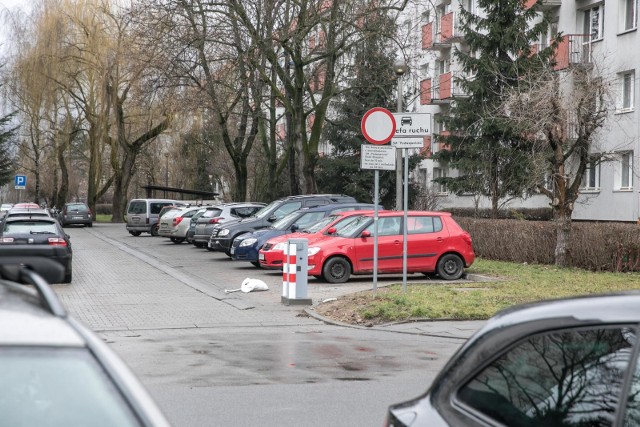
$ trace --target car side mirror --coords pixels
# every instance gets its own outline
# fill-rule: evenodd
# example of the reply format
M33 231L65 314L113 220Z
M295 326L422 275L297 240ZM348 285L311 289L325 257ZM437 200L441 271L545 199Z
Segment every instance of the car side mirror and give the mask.
M361 237L365 238L370 237L371 237L371 232L368 230L364 230L363 232L362 230Z
M270 222L274 222L278 219L277 218L276 216L272 216L267 219Z
M332 227L327 230L327 234L331 235L336 233L336 231L337 231L335 227Z
M291 230L292 232L296 232L298 231L300 227L299 228L298 224L294 224L291 226Z

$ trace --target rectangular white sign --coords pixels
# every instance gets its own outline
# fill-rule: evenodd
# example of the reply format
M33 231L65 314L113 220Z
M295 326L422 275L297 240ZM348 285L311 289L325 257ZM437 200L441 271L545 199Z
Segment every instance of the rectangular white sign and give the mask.
M423 148L424 144L424 138L395 138L391 140L391 145L397 148Z
M431 113L392 113L396 121L396 130L394 138L416 137L431 136Z
M387 145L375 145L363 144L361 147L361 169L382 170L396 170L396 156L395 154L396 150L394 147Z

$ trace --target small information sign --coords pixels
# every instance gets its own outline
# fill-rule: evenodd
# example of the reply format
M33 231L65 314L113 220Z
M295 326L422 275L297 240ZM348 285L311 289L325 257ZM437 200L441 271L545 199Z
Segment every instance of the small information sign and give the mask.
M396 170L396 156L394 147L386 145L373 145L363 144L361 147L361 169L376 170Z

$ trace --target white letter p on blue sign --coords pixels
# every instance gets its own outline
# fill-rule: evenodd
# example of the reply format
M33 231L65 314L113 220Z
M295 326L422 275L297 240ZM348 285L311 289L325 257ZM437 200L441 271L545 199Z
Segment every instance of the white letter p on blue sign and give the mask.
M16 175L15 178L15 186L18 187L25 187L26 185L26 176L24 175Z

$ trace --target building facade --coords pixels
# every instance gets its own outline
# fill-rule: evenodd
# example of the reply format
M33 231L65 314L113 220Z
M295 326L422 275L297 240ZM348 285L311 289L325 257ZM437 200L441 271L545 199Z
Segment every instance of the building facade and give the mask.
M562 33L562 40L556 52L556 70L560 73L577 63L593 63L610 83L611 107L604 127L599 130L591 148L604 155L602 161L590 164L583 177L581 190L572 219L635 222L640 220L640 201L638 171L640 147L640 117L634 103L638 95L637 79L640 66L640 36L637 30L638 0L545 0L540 6L529 0L526 6L550 11L553 19L547 37L539 42L544 46L555 34ZM419 16L421 36L410 65L417 76L416 84L419 94L413 105L414 111L431 113L433 133L442 135L448 133L438 118L447 115L457 98L466 95L456 79L463 75L462 65L455 60L455 49L466 49L460 23L460 7L481 15L474 0L437 0L433 2L421 1L414 16ZM436 184L433 180L440 177L455 176L457 172L427 156L419 166L418 179L438 193L442 208L466 207L490 208L490 201L483 197L451 194L444 185ZM550 201L545 195L533 196L509 201L504 208L534 207L548 207ZM429 154L444 149L433 137L425 140L425 150Z

